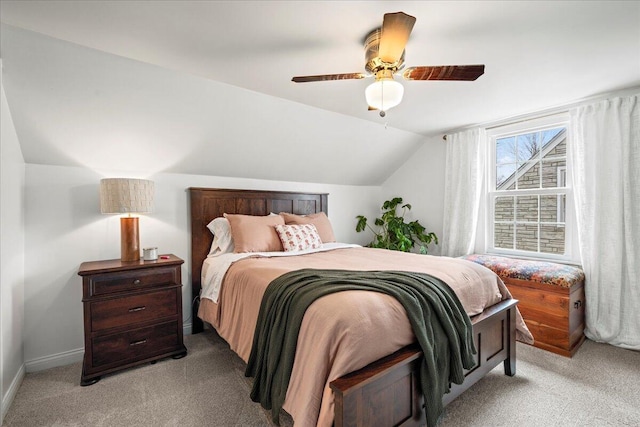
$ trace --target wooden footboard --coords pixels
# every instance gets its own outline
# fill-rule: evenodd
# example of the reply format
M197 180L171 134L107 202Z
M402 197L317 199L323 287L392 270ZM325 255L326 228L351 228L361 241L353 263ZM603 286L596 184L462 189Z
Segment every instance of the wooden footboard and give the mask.
M426 424L425 415L422 408L423 400L419 379L419 367L422 356L420 348L415 344L406 347L355 372L346 375L334 381L330 385L334 393L335 427L380 425L391 426L416 426ZM465 373L465 381L459 385L453 384L450 392L443 397L445 406L503 361L506 375L513 376L516 370L516 348L515 344L516 328L516 310L517 300L512 299L503 301L489 308L479 315L472 318L475 342L478 352L476 356L476 366Z

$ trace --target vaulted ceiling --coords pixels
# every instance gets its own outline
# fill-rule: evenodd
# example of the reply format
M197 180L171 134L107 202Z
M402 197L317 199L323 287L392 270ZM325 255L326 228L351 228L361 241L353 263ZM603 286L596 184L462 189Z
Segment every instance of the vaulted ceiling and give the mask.
M1 5L3 82L26 162L128 170L168 171L253 178L355 184L380 184L424 143L425 137L458 128L524 114L608 92L640 85L640 2L445 1L411 2L371 1L239 1L1 1ZM292 84L291 76L364 71L363 37L382 22L383 13L402 11L418 18L406 48L406 65L486 64L486 73L475 82L401 81L405 88L404 100L383 119L368 110L363 93L371 79Z

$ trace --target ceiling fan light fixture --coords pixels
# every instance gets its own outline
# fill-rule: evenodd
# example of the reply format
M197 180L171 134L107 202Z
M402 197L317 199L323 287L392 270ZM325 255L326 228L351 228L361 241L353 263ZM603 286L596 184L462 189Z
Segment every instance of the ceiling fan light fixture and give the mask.
M365 91L365 96L367 103L369 106L381 111L386 111L400 104L402 100L404 91L403 85L391 78L383 78L376 81L368 86Z
M404 70L405 48L417 18L402 12L384 14L382 26L371 31L364 40L365 56L365 69L367 73L350 73L296 76L292 78L292 82L299 83L359 79L375 76L375 82L366 88L365 95L369 110L378 110L381 117L385 117L385 111L398 105L402 101L404 89L402 85L394 80L394 75L401 75L405 80L416 81L428 81L432 80L449 81L473 81L484 74L484 64L463 65L414 66Z

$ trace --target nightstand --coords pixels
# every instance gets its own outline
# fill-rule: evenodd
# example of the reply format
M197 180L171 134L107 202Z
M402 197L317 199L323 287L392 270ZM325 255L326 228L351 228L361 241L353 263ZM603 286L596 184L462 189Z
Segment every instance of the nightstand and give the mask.
M84 329L85 349L81 385L90 385L100 380L101 375L167 357L182 358L188 353L183 343L181 266L184 261L173 255L165 255L167 259L160 258L156 261L145 261L123 262L118 260L95 261L82 263L78 272L83 283Z

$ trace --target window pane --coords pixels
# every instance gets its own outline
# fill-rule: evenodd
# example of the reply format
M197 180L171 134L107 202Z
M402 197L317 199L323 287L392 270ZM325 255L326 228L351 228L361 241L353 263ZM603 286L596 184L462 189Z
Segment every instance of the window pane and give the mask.
M508 197L496 197L495 201L494 210L494 221L514 221L514 197L510 196Z
M557 128L542 132L542 143L543 149L547 147L548 144L556 144L556 146L547 153L546 153L544 157L566 157L566 139L565 128Z
M494 224L494 247L498 248L507 249L514 249L513 244L513 236L514 224Z
M523 222L538 222L538 195L534 196L520 196L516 197L516 221Z
M516 163L517 164L515 142L515 137L509 137L496 140L496 157L495 161L496 169L496 182L495 184L497 189L503 189L507 185L515 189L515 185L513 183L509 184L505 184L507 180L512 177L517 168Z
M565 226L545 225L541 225L540 248L540 252L556 254L563 254L565 251Z
M542 165L542 184L543 188L566 187L566 159L556 159L554 160L543 160Z
M541 195L540 198L540 222L558 222L558 199L559 195Z
M527 224L517 223L516 226L516 249L521 250L531 251L538 252L538 224Z
M496 163L497 165L509 163L517 163L516 155L515 142L515 137L506 137L508 138L496 139Z
M539 157L540 142L539 137L539 133L530 133L517 136L516 142L517 150L517 162L522 163L526 162L530 160L537 160Z
M515 185L514 174L517 168L515 163L511 163L509 164L502 164L496 166L496 189L501 190L511 190L515 189Z
M523 189L540 188L540 175L539 162L528 162L519 166L517 173L517 189Z

